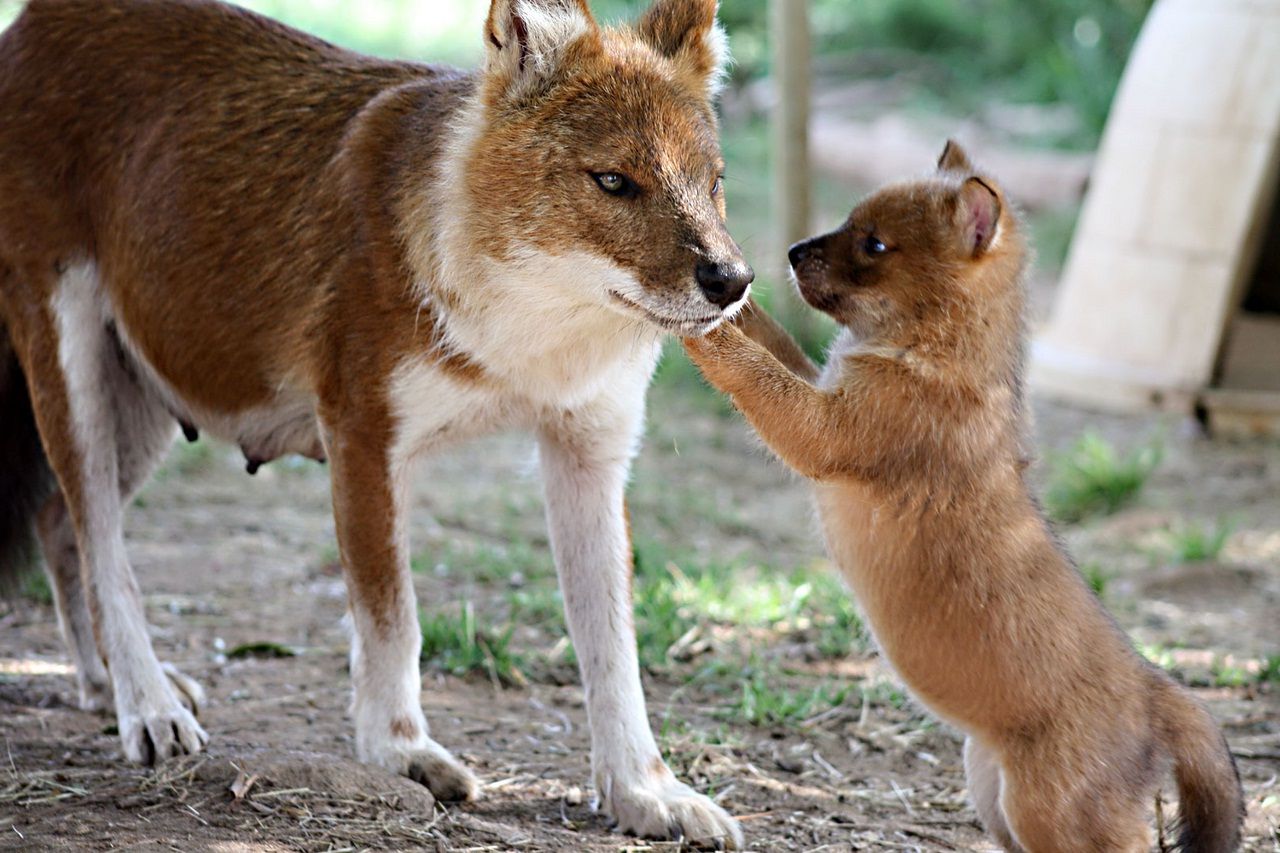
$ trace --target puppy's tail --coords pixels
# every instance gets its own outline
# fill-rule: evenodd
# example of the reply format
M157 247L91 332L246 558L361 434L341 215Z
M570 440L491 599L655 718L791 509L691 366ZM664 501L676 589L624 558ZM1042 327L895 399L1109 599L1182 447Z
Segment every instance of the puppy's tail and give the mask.
M1245 810L1243 794L1236 766L1223 734L1206 709L1179 686L1160 674L1159 690L1163 694L1159 722L1166 745L1174 759L1174 775L1179 795L1179 810L1176 829L1176 849L1188 853L1226 853L1238 847Z
M0 593L12 592L23 571L35 565L33 525L35 514L56 487L39 436L26 380L4 325L0 321ZM4 266L0 263L0 277L5 274Z

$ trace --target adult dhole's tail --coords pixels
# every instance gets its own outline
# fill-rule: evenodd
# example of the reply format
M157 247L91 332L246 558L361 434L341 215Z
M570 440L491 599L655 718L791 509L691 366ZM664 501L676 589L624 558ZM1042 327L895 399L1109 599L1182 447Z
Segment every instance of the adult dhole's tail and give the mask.
M1222 733L1208 712L1176 685L1162 679L1163 700L1160 704L1160 723L1163 727L1165 743L1174 759L1174 773L1180 801L1175 849L1189 853L1225 853L1238 847L1244 812L1244 801L1237 768Z
M2 321L0 321L0 592L8 591L22 570L32 564L34 539L32 523L36 512L52 491L54 483L40 440L25 378ZM4 267L0 263L0 280L5 275Z

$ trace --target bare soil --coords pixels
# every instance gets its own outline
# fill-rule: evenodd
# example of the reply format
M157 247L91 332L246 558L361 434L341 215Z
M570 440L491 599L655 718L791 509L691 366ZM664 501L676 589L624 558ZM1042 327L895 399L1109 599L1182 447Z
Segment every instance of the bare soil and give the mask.
M160 655L203 683L212 699L202 718L212 738L208 753L148 770L124 765L111 720L79 711L52 609L26 600L0 607L0 848L100 850L676 850L679 844L649 844L613 833L590 807L586 724L581 693L567 667L554 665L558 637L519 625L511 645L549 663L522 688L426 670L422 696L435 736L475 768L486 786L480 802L444 808L414 783L355 764L347 702L345 596L335 556L325 469L279 462L249 479L232 449L216 447L210 455L179 447L130 514L127 536ZM1176 674L1193 684L1223 725L1240 765L1249 801L1247 850L1280 850L1280 685L1247 677L1237 686L1219 686L1224 665L1248 670L1280 650L1280 445L1207 442L1185 424L1148 417L1111 417L1037 403L1039 445L1050 455L1090 427L1124 448L1159 439L1166 457L1136 505L1110 517L1063 531L1077 558L1106 567L1104 599L1139 644L1167 650ZM991 850L965 797L957 736L908 704L854 701L792 724L761 728L723 714L723 697L690 685L693 664L674 664L646 675L650 714L676 771L743 819L751 850ZM755 554L772 565L806 565L820 558L804 487L766 458L740 421L659 388L630 503L637 532L725 558ZM511 436L483 441L429 462L420 475L413 522L415 554L432 555L464 544L520 542L546 549L532 446L527 438ZM1235 522L1227 547L1214 563L1178 564L1160 554L1170 524L1222 518ZM415 574L424 606L501 593L514 583L507 577L471 577L429 570ZM879 671L873 654L810 662L797 650L794 670L858 682ZM282 644L295 656L228 658L227 651L255 641Z

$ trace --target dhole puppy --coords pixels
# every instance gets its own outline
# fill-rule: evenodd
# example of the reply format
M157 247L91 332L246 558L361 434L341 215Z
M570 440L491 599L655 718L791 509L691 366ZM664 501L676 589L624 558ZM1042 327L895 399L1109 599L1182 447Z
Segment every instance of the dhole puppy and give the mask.
M493 0L483 32L484 64L476 73L358 56L233 6L205 0L32 0L0 41L0 458L9 461L0 490L0 553L13 557L22 531L37 527L85 708L114 706L126 758L144 763L204 748L198 685L156 659L122 535L122 512L181 427L192 438L200 429L242 446L249 471L287 452L329 460L339 544L354 625L351 666L357 757L420 781L441 799L466 799L477 792L473 775L430 737L419 699L419 631L404 523L412 461L478 433L517 426L537 433L553 546L591 719L593 779L604 809L623 831L740 844L740 830L723 810L675 779L660 755L646 716L634 640L624 488L642 426L645 392L665 333L699 334L741 306L753 274L725 229L717 120L712 105L726 56L714 0L656 0L632 28L601 28L582 0Z
M932 177L887 187L859 204L839 230L793 245L789 254L801 295L843 327L820 374L777 326L751 306L740 323L685 341L688 351L711 382L728 394L773 451L814 483L828 551L844 573L885 656L923 704L967 734L964 755L970 794L986 828L1010 851L1147 851L1151 842L1146 815L1158 780L1171 764L1181 799L1179 842L1184 850L1219 853L1236 847L1242 816L1242 795L1232 757L1210 715L1183 689L1136 653L1061 550L1024 481L1022 373L1025 244L1016 216L993 180L976 172L960 148L949 144Z

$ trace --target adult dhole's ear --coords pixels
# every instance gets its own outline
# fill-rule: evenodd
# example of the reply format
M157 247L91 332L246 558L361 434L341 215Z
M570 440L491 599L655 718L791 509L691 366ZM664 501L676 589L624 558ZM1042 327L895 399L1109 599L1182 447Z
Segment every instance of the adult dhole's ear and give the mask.
M972 173L974 168L961 146L952 139L948 139L937 165L938 170L945 172L950 171Z
M534 88L552 77L561 66L570 50L584 42L599 45L599 29L584 0L492 0L485 28L486 54L486 77L497 79L507 86L522 89Z
M728 59L727 37L715 18L719 0L655 0L639 21L638 30L641 37L660 54L673 62L682 80L693 89L704 91L709 99L714 99L721 89Z
M959 190L956 219L965 248L972 257L978 257L990 249L998 237L1002 203L996 190L981 178L975 176L967 179Z

